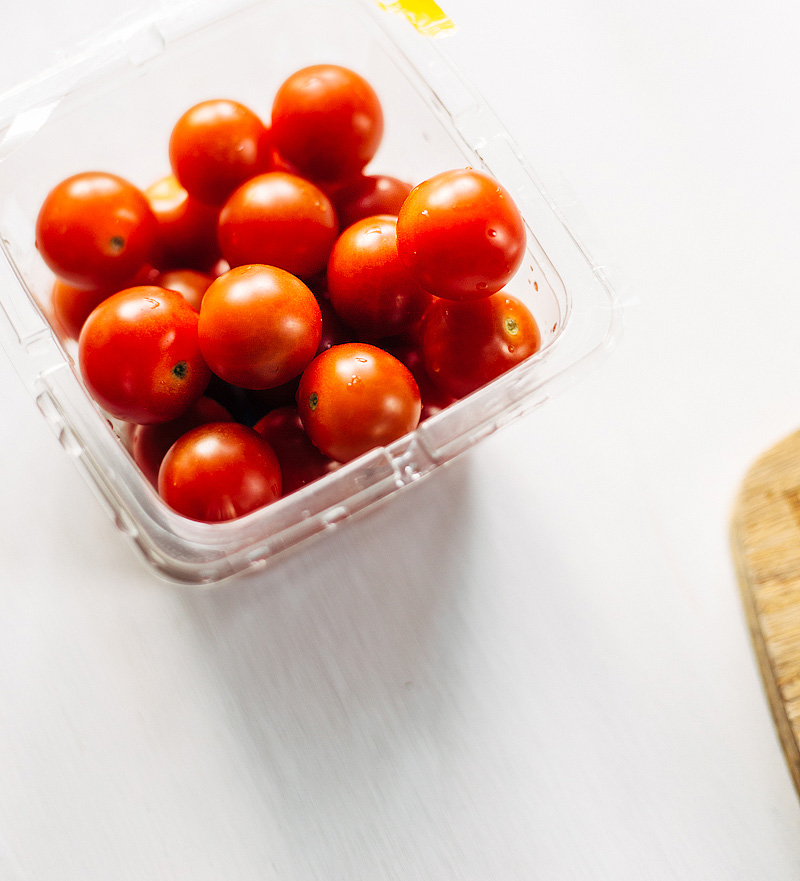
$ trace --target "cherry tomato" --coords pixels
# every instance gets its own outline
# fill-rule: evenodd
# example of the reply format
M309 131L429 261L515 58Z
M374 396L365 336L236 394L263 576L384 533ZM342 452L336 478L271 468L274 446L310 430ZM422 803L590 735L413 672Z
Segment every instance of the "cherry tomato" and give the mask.
M144 191L158 224L156 247L153 262L162 269L189 268L208 270L219 258L219 247L217 241L218 208L204 203L190 196L174 175L170 174L153 184Z
M435 301L425 314L420 331L420 347L425 368L432 381L445 392L457 398L470 393L535 353L541 347L541 335L536 321L526 306L516 298L501 292L479 300L461 302L442 299Z
M277 457L267 441L251 428L232 422L218 422L199 426L186 433L172 445L161 463L158 478L158 492L170 507L188 518L205 522L214 522L235 519L274 501L281 496L281 475Z
M403 262L422 287L436 296L460 300L481 298L499 291L514 275L524 257L526 238L524 222L510 195L492 178L481 172L466 168L441 173L421 183L412 190L400 210L397 223L398 251Z
M212 371L226 381L243 388L262 389L278 386L299 375L315 356L321 338L322 322L320 310L313 293L298 278L274 266L254 264L234 268L211 284L205 293L200 312L198 332L201 350Z
M180 293L195 310L199 312L204 294L214 279L211 275L190 269L174 269L159 274L154 283L161 287Z
M178 417L201 395L209 382L210 372L200 352L197 330L198 314L179 293L154 286L139 286L118 292L101 302L86 320L79 338L79 362L81 374L92 396L111 415L128 422L137 423L165 422Z
M338 232L338 222L331 202L321 190L309 181L283 172L270 172L253 178L241 186L227 201L220 214L218 236L223 255L232 267L252 263L261 263L277 266L299 277L310 278L324 269Z
M265 126L258 116L247 107L236 101L224 99L202 101L188 110L179 118L172 131L169 142L169 156L173 172L183 187L196 199L214 205L221 205L238 185L267 168L265 157Z
M352 70L332 64L317 64L295 72L277 89L272 108L272 129L273 141L278 153L304 176L327 181L344 179L358 174L376 153L383 134L383 115L378 97L367 81Z
M387 215L365 218L348 227L337 239L328 262L327 278L330 302L339 316L365 339L374 339L401 333L416 323L422 316L432 297L418 285L400 260L397 250L396 217Z
M260 419L254 427L271 445L279 461L282 479L283 495L288 494L334 470L338 465L314 446L303 428L296 406L291 405L273 410Z
M45 198L36 220L36 246L45 262L60 279L76 287L91 288L125 287L151 258L156 238L156 220L143 193L132 184L118 176L102 172L88 172L75 175L56 185Z
M331 196L342 230L365 217L387 214L396 216L412 188L411 184L406 183L396 178L384 175L372 175L360 177L335 191Z
M157 487L158 471L164 456L175 441L190 430L198 426L212 422L232 421L231 415L221 404L210 398L201 395L184 414L173 420L164 423L133 426L130 435L130 446L133 459L153 486Z
M365 343L350 343L332 347L318 356L303 373L297 395L298 410L304 427L315 446L328 456L340 462L347 462L375 447L391 443L416 427L420 417L421 403L418 387L409 370L398 360L383 350Z

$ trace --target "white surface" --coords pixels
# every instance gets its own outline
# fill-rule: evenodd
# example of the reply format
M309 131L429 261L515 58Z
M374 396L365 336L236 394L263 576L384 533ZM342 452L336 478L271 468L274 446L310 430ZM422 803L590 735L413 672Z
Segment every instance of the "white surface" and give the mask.
M570 0L546 5L494 0L491 23L480 0L452 0L445 7L461 26L457 56L534 164L564 175L605 242L630 305L619 348L581 383L367 520L349 525L266 574L201 594L169 588L145 571L61 450L6 360L1 357L3 504L0 517L0 878L43 881L269 879L299 881L604 879L792 879L800 872L800 810L768 712L741 610L726 538L729 510L739 482L753 458L800 423L800 299L795 289L800 267L800 60L796 4L687 2L654 5L625 0ZM65 45L130 6L118 0L39 1L12 6L0 39L0 88L32 73Z

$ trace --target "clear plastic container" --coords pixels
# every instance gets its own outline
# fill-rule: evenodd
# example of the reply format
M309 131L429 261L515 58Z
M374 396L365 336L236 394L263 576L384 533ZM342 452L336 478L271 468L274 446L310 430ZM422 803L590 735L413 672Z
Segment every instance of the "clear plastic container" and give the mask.
M120 529L154 569L170 581L210 584L262 566L280 554L408 487L507 423L545 402L610 346L621 325L619 301L493 113L447 58L448 39L432 38L418 23L370 0L221 0L173 6L98 38L58 66L0 98L0 339L51 428L110 510ZM76 349L56 336L40 303L46 303L53 280L34 247L34 222L45 195L59 180L79 171L105 169L145 187L169 172L166 148L172 125L186 108L209 97L234 97L268 119L272 95L285 77L302 66L322 61L347 65L364 75L377 90L385 112L385 139L367 171L392 175L415 183L439 171L468 165L488 171L509 190L523 213L528 229L528 253L523 267L507 289L527 303L542 330L543 348L532 358L427 421L391 446L374 450L324 478L242 519L208 525L185 519L168 508L136 467L117 428L88 396L76 368Z

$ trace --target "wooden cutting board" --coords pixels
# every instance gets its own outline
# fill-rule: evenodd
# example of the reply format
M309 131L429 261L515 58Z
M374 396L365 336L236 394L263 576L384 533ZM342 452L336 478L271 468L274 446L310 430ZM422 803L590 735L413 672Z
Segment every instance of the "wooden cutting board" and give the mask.
M773 716L796 788L800 794L800 430L771 448L754 463L745 477L735 503L731 523L731 543L742 596L752 638Z

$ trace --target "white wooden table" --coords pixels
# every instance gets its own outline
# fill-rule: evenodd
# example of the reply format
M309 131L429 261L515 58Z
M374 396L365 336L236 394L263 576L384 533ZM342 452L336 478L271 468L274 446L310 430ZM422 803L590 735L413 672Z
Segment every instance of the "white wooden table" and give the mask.
M627 307L621 343L591 375L532 415L483 443L446 472L262 575L199 594L166 586L143 569L49 431L5 357L0 357L2 488L0 527L0 878L10 881L231 881L532 881L695 881L796 881L800 872L800 809L767 709L741 609L727 541L728 515L738 483L754 456L800 424L800 16L796 4L641 3L630 0L497 1L449 0L445 6L460 28L453 51L538 169L574 193L602 239ZM6 9L0 39L0 89L34 73L63 48L130 7L124 0L32 0Z

